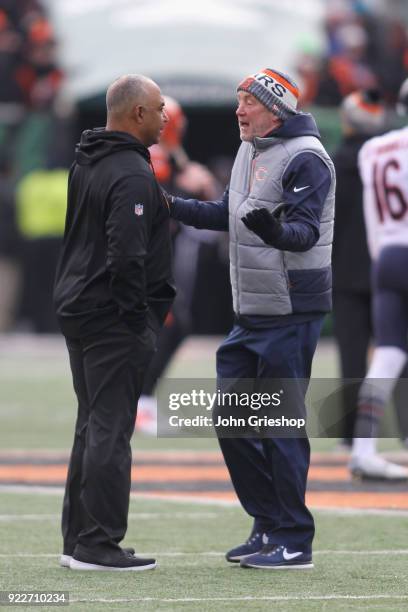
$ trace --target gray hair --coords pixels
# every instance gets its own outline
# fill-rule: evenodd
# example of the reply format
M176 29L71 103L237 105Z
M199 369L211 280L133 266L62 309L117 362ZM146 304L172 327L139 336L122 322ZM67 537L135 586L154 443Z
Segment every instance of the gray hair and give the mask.
M106 105L108 115L114 115L119 116L125 114L133 104L144 104L148 91L148 86L154 83L149 78L142 75L134 74L129 75L124 75L115 80L108 88L106 96Z

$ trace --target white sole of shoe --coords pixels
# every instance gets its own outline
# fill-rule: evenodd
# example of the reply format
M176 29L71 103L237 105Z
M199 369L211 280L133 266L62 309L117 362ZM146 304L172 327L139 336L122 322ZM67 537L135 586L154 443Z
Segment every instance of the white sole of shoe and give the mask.
M372 474L365 472L360 469L357 468L350 470L352 478L356 480L364 481L379 481L392 483L395 482L395 483L407 481L408 477L404 475L398 476L392 476L381 474Z
M253 565L249 563L240 566L244 568L249 568L257 569L276 570L294 570L313 569L315 564L311 563L298 565L291 565L269 566L265 566Z
M157 563L148 564L144 565L128 567L120 568L122 567L114 567L106 566L95 564L87 563L71 558L70 569L74 570L85 571L141 571L155 569L157 565Z
M60 558L59 563L61 567L66 568L70 568L70 564L72 557L73 556L61 554Z

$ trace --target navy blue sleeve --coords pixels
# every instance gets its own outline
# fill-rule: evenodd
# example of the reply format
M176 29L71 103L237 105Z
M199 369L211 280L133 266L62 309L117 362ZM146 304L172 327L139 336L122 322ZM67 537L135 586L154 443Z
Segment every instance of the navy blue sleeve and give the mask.
M327 165L314 153L307 152L297 155L287 168L282 178L283 194L282 199L284 203L283 209L284 215L282 225L282 233L274 246L280 250L295 251L307 251L315 245L320 235L320 220L324 205L331 183L331 174Z
M171 217L180 221L187 225L193 226L199 229L208 229L222 231L228 231L228 206L229 190L227 187L220 201L203 201L192 199L185 199L174 196L170 209Z

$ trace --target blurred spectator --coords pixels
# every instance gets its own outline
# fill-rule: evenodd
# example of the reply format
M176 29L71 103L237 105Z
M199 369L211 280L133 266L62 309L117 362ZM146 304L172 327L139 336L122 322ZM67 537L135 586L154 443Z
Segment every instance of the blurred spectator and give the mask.
M199 252L202 244L213 243L217 235L212 232L203 233L173 221L174 253L174 273L178 293L171 313L162 334L160 345L164 350L158 351L157 359L152 364L150 371L151 376L146 376L145 391L151 392L159 375L164 369L176 348L192 328L192 303L197 271ZM182 142L187 126L187 120L181 107L176 100L165 95L166 111L169 119L163 131L159 145L151 146L152 163L158 180L167 191L187 197L204 197L211 199L217 197L220 189L215 178L205 166L189 159L183 147Z
M0 0L0 73L2 85L0 92L0 121L8 121L12 123L22 119L25 110L50 108L58 92L62 79L62 72L57 66L55 52L56 44L52 28L40 4L34 0L19 0L19 2L10 2L10 0Z
M64 74L58 67L56 61L56 43L51 25L45 18L41 17L32 21L27 28L27 35L25 43L25 57L17 72L17 79L24 94L25 103L30 110L50 110L56 98Z
M24 96L17 77L17 73L22 61L22 49L23 39L21 33L14 27L9 15L5 11L0 5L0 78L1 82L0 93L0 123L8 125L13 125L19 122L23 118L25 110L24 105Z
M337 29L336 34L338 49L335 54L328 57L322 69L316 95L315 102L322 105L338 105L345 96L359 88L367 89L375 87L378 83L377 78L369 64L367 56L368 38L366 33L360 25L354 24L346 24Z
M21 315L28 323L32 331L39 333L56 333L59 329L56 319L52 299L52 294L56 265L64 230L67 199L67 191L68 169L50 169L36 170L26 175L17 186L17 223L22 243L21 254L23 281L21 307Z
M316 99L320 81L322 59L314 49L306 48L303 47L299 53L296 69L301 83L301 92L299 102L300 109L313 104Z
M22 280L20 314L30 329L40 332L52 332L57 330L51 299L55 262L63 229L66 203L66 170L58 171L50 169L69 165L63 141L69 140L66 136L67 121L56 108L63 76L56 59L56 39L43 5L37 0L0 0L0 158L2 159L0 205L0 280L1 293L0 310L0 330L11 329L15 323L13 308L16 298L18 279L17 253L21 264Z
M199 271L200 251L207 244L215 245L219 240L217 234L209 231L203 232L173 221L173 271L177 294L173 306L159 337L157 351L146 374L143 390L139 403L137 426L147 433L156 433L156 401L152 396L158 378L162 375L179 345L193 330L193 301L197 278ZM185 197L196 197L207 200L215 199L221 190L214 177L206 167L189 159L182 145L182 140L188 123L179 102L167 96L164 96L168 121L163 131L160 142L150 148L153 167L157 178L167 192Z
M51 112L54 108L63 78L63 74L57 64L56 55L56 42L52 27L41 4L36 0L0 0L0 146L13 159L17 131L23 124L29 112Z
M358 89L365 89L379 87L387 103L395 103L400 83L408 73L408 38L404 20L397 18L398 12L380 13L377 6L358 0L330 0L326 6L326 15L323 26L326 38L326 51L319 55L308 53L302 50L297 62L299 75L304 83L304 92L303 106L313 103L325 106L337 106L345 96Z
M408 47L407 24L404 20L400 21L390 19L381 21L377 20L370 24L370 37L371 45L369 51L370 59L378 77L380 86L383 92L387 103L391 105L395 103L398 91L401 83L408 74Z

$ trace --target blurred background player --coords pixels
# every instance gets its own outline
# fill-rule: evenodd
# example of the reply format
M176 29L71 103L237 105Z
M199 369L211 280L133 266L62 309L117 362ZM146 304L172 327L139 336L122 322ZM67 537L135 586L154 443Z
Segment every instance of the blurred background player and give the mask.
M177 287L177 296L158 341L157 351L151 363L144 382L143 393L139 401L137 428L146 433L156 434L157 403L153 394L157 380L164 372L182 341L191 333L193 325L192 312L194 291L198 269L200 248L203 244L214 243L220 239L214 231L200 231L172 220L173 248L173 271L175 283ZM166 112L169 120L164 129L159 144L150 147L151 158L156 177L165 190L173 194L187 198L191 197L207 200L215 199L220 194L220 187L211 172L201 164L190 160L181 143L187 127L187 119L179 103L169 96L164 96Z
M56 260L62 238L66 206L66 180L71 162L74 135L67 131L73 129L68 117L70 103L62 101L63 71L59 64L57 37L44 5L38 0L0 0L0 265L0 331L13 331L17 329L38 333L56 333L57 327L51 299Z
M376 346L371 364L359 395L358 413L355 428L350 467L352 474L370 478L380 478L388 480L408 479L408 469L387 461L377 453L377 439L380 421L396 383L407 362L408 308L408 126L369 140L362 148L359 155L359 163L363 186L363 200L369 250L374 263L373 278L373 318ZM398 109L406 111L408 107L408 79L401 86Z
M67 185L69 172L68 168L62 167L57 163L54 168L51 158L48 167L33 170L27 174L17 183L15 212L16 224L20 238L20 258L23 281L21 297L20 315L25 317L34 333L55 333L59 330L52 300L52 294L57 262L63 238L67 204Z
M388 122L385 103L380 97L378 90L354 91L344 99L340 108L342 139L333 158L336 170L337 181L336 190L336 211L333 250L333 303L334 335L338 345L341 374L343 381L341 399L342 423L342 449L347 450L351 448L357 410L358 394L362 380L366 375L368 350L373 333L372 321L371 262L368 250L363 208L363 189L358 166L358 154L363 144L370 138L384 131ZM401 428L403 424L402 415L407 411L403 394L396 392L394 398ZM404 439L408 434L403 431L401 435Z

